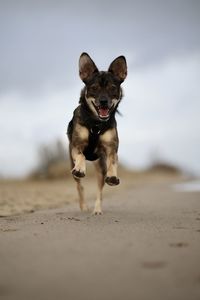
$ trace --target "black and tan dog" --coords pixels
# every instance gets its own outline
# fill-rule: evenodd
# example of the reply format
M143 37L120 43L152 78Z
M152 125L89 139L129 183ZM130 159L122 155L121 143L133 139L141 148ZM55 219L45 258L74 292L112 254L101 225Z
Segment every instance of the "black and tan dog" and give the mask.
M79 195L79 201L81 210L87 210L87 206L84 199L84 191L81 182L81 178L85 176L86 172L86 160L93 161L96 168L98 181L98 192L94 210L94 214L102 214L101 204L102 200L102 190L105 182L110 186L118 185L120 181L117 175L117 165L118 137L115 116L118 106L122 98L122 90L120 85L126 77L127 73L127 68L126 61L124 56L120 56L113 61L106 72L98 70L94 62L87 53L82 53L79 62L79 71L80 77L85 84L80 97L79 106L75 109L72 120L69 123L67 132L69 140L69 149L72 166L72 174L77 183L77 187Z

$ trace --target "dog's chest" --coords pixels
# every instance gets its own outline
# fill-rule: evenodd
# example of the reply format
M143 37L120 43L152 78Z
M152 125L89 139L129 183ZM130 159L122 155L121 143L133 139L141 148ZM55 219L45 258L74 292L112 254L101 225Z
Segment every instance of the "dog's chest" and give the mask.
M89 132L88 143L87 147L85 148L83 153L88 161L93 161L99 158L98 152L98 148L100 136L100 131L98 129L92 130L92 128Z

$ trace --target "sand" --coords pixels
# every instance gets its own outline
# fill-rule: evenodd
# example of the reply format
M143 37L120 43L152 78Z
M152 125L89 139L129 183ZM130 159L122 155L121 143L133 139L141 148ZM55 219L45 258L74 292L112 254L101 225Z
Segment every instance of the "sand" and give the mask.
M16 196L21 194L21 199L33 199L25 201L29 212L32 208L35 212L16 215L16 208L13 203L14 212L7 209L8 217L0 217L0 299L12 300L52 300L59 299L80 300L100 299L153 300L162 299L187 300L200 299L200 192L180 192L173 189L172 184L176 183L178 179L174 178L167 178L160 180L147 180L125 181L120 188L106 188L102 216L93 216L89 213L80 213L74 192L74 186L70 183L67 188L65 182L23 183L12 183L9 189L9 183L1 184L1 195L6 196L7 191ZM93 188L90 183L89 203L92 208ZM38 201L38 206L33 209L33 201ZM18 213L26 210L18 208ZM26 189L26 197L22 195ZM30 192L32 185L32 195Z

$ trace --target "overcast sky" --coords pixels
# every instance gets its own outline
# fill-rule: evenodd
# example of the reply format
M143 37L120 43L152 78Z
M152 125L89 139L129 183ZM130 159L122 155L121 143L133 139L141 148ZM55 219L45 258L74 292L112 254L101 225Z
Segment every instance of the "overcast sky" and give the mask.
M37 149L40 144L51 142L58 137L67 143L65 135L66 127L78 102L80 90L83 85L78 75L78 60L81 52L89 52L99 68L105 70L113 59L119 55L126 55L129 73L123 85L125 95L120 109L124 117L118 117L120 141L120 160L131 166L139 168L144 167L149 163L153 152L157 152L159 156L182 167L200 174L200 163L199 159L200 147L200 94L199 89L200 67L200 1L119 1L70 1L13 1L0 1L0 142L0 174L6 176L25 175L37 162Z

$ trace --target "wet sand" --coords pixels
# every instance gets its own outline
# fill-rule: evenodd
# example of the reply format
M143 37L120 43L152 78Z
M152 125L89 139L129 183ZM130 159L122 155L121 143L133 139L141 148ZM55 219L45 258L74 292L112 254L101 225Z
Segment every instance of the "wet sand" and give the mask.
M47 209L44 205L42 210L27 214L15 215L0 218L0 299L19 300L50 300L59 299L80 300L101 299L152 300L163 299L200 300L200 192L179 192L171 188L172 180L152 180L145 182L140 180L135 184L124 184L123 188L117 190L111 188L106 190L102 216L93 216L89 213L80 213L73 192L69 199L61 195L63 200L62 207ZM58 189L51 197L59 197L62 189ZM89 201L92 208L93 202ZM90 201L93 196L89 195Z

